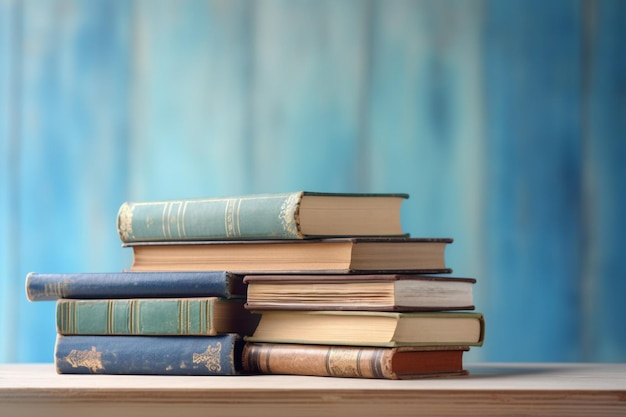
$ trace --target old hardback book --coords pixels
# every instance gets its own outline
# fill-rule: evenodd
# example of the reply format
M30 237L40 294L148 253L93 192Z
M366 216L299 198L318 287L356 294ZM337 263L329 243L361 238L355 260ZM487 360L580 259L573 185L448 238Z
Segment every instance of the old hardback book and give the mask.
M328 239L245 241L175 242L159 242L127 244L134 252L131 270L136 271L209 270L226 270L238 273L253 272L277 272L318 271L343 273L365 271L405 271L428 273L450 272L445 263L445 248L453 239L409 238L336 238Z
M352 378L403 379L466 375L467 371L463 369L463 353L470 348L466 346L452 346L396 347L392 348L348 346L291 344L245 343L242 356L242 368L245 373L322 376Z
M392 236L403 235L400 219L400 210L403 200L408 198L408 194L359 194L323 193L299 191L290 193L249 195L243 196L144 202L127 202L121 205L117 218L118 234L123 242L147 241L243 239L300 239L313 236Z
M241 353L243 344L239 336L234 334L214 336L87 336L79 335L69 336L57 335L54 358L57 374L116 374L139 375L143 374L154 375L236 375L241 373Z
M245 339L250 342L313 344L371 346L482 346L484 335L484 319L482 313L466 312L396 312L362 311L285 311L268 310L262 311L260 321L253 335Z
M57 333L67 335L81 334L86 335L198 335L211 336L225 333L252 334L259 320L259 315L244 309L244 299L224 299L216 297L199 297L195 298L120 299L101 300L97 299L81 300L59 299L56 305L56 313Z
M312 274L300 275L286 274L284 275L246 275L244 281L248 286L246 308L257 310L277 309L282 310L296 309L301 310L373 310L384 311L473 310L473 286L476 280L471 278L409 274Z
M93 299L133 298L186 297L198 297L215 296L225 298L241 298L246 296L246 287L243 283L243 276L223 271L157 271L153 272L120 272L88 273L28 273L25 283L27 297L31 301L55 300L60 298L77 299Z

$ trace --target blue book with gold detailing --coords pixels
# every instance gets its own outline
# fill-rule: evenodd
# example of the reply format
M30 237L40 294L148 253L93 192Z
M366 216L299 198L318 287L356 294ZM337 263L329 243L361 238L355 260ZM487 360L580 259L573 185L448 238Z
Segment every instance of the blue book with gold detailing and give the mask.
M242 276L222 271L171 271L167 272L159 271L144 272L63 273L29 273L26 278L26 293L29 300L34 301L56 300L61 298L82 299L150 298L168 297L196 297L213 296L225 298L245 297L246 289Z
M240 337L235 334L216 336L57 336L55 351L55 364L57 373L62 374L172 375L238 375L241 369L241 355L243 344Z

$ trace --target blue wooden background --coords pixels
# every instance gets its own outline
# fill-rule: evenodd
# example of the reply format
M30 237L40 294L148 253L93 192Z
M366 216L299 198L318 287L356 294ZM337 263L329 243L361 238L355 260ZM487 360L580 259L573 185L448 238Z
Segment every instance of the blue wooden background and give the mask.
M414 236L447 236L455 238L447 259L457 275L477 277L476 305L487 317L485 347L471 350L468 361L626 361L626 330L622 305L626 297L626 255L621 245L626 229L626 1L546 1L304 1L0 0L0 362L51 362L54 342L54 303L28 303L23 289L27 272L113 271L130 266L130 252L121 248L115 229L115 214L124 200L179 198L297 190L411 193L403 212L403 227Z

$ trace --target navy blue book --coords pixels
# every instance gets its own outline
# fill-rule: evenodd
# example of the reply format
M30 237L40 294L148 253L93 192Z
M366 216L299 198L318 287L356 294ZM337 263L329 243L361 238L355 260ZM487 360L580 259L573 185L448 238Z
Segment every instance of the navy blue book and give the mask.
M205 271L201 272L183 271L162 272L119 272L97 273L63 273L55 274L29 273L26 278L26 294L30 301L56 300L61 298L78 299L148 298L173 297L198 297L213 296L225 298L232 298L245 297L246 289L242 276L222 271Z
M57 336L55 351L55 364L57 373L62 374L170 375L236 375L240 373L243 342L236 333L216 336Z

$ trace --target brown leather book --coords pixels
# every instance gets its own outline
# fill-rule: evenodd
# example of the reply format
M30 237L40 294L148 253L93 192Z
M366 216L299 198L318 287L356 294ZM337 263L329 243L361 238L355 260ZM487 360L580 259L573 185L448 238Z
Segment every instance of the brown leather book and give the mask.
M246 343L243 350L242 360L244 372L254 374L274 374L383 379L411 379L433 377L466 375L467 371L463 369L462 354L470 348L466 346L432 347L405 347L387 348L344 346L256 343Z

